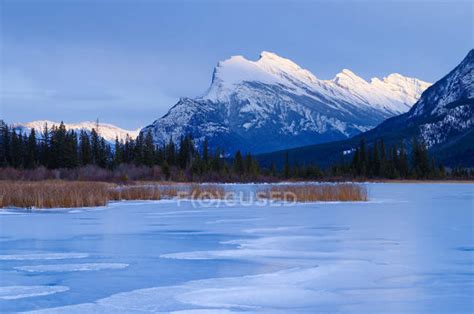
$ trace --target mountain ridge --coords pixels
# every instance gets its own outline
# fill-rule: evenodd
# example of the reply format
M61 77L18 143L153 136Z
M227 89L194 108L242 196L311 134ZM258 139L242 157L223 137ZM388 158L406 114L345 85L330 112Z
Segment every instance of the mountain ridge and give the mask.
M117 136L119 140L125 141L127 134L133 139L137 137L141 129L133 130L126 130L112 124L106 123L99 123L99 128L98 132L100 136L110 143L114 143ZM47 123L49 129L53 126L58 126L61 124L53 121L45 120L36 120L24 123L14 123L13 126L16 129L20 129L24 132L29 132L32 128L41 133L43 130L45 123ZM67 130L73 130L77 131L84 130L89 132L93 130L92 129L97 127L97 122L91 121L84 121L76 123L64 123Z
M241 56L234 56L218 63L214 70L211 84L203 96L192 98L182 98L163 116L144 128L141 132L151 132L156 143L162 145L172 139L176 142L182 135L191 134L199 144L207 138L211 147L220 147L232 152L240 149L255 152L260 152L325 142L347 138L374 127L387 118L407 111L420 95L430 84L417 79L404 77L399 74L392 74L382 79L374 78L369 83L348 70L344 70L331 80L320 80L313 74L290 60L264 50L257 61L250 61Z
M375 140L383 138L387 144L397 144L404 141L408 149L409 141L414 137L423 141L432 152L436 159L452 167L457 166L474 167L474 48L467 55L455 68L436 82L423 93L417 103L406 113L388 119L375 128L346 140L331 143L301 147L286 151L281 151L263 154L259 157L262 162L266 164L273 162L282 164L287 152L292 160L299 163L309 163L314 162L324 166L328 166L339 159L344 152L353 152L363 137L369 145Z

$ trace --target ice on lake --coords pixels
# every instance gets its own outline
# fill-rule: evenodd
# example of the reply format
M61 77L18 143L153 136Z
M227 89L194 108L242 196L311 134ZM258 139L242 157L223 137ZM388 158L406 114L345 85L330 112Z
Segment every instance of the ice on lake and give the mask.
M23 266L15 267L15 269L24 271L29 272L58 272L81 271L90 271L110 269L119 269L126 268L129 264L113 263L83 263L79 264L53 264L45 265Z
M266 206L239 205L227 206L217 203L179 201L119 202L104 208L11 215L0 215L0 312L35 311L42 313L117 313L121 312L232 313L313 313L317 312L384 313L473 312L474 279L473 184L368 184L370 201L363 203L309 203L290 206L279 203ZM232 189L254 191L255 185L231 185Z
M67 291L68 289L67 287L59 286L5 286L0 288L0 300L14 300L24 298L42 296Z

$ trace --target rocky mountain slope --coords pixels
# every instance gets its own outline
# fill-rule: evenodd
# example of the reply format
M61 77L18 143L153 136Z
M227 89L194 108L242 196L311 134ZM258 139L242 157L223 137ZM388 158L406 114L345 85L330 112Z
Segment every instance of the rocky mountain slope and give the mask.
M429 147L436 159L449 166L455 166L474 167L474 50L471 50L461 63L457 66L453 70L430 87L422 95L418 102L406 113L389 119L372 130L363 133L351 139L327 144L310 146L289 150L289 154L292 160L302 163L316 162L322 165L327 164L338 159L343 152L353 151L363 136L369 144L377 139L383 138L386 143L399 143L403 141L407 143L414 137L419 138ZM268 163L272 161L281 163L286 153L282 151L260 156L261 160Z
M176 140L186 134L192 134L199 144L206 137L212 147L220 146L230 153L238 149L253 152L262 152L345 139L374 127L387 118L406 112L417 100L421 94L430 84L417 79L405 77L399 74L392 74L382 79L374 78L368 82L348 70L344 70L331 80L323 80L289 60L269 52L262 52L258 61L250 61L241 56L235 56L218 64L214 71L211 85L205 95L194 99L184 98L171 108L168 113L143 129L142 132L151 132L157 144L162 144L172 139Z

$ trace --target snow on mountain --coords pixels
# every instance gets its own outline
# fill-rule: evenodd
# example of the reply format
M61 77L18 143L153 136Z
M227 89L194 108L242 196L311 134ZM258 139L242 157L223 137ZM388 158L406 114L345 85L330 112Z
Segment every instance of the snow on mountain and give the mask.
M313 145L263 154L259 157L260 161L267 165L273 162L282 165L288 153L291 162L304 163L315 163L322 166L329 166L340 159L341 154L348 155L352 154L359 145L362 138L364 138L367 146L373 146L374 142L383 139L387 146L398 145L405 142L405 148L410 149L412 139L417 138L429 147L431 155L438 162L450 167L474 167L474 48L467 55L454 69L423 92L419 99L408 112L386 120L377 127L346 140L322 145ZM401 88L406 88L399 78L390 76L383 80L388 80Z
M141 131L146 132L151 131L157 143L162 144L172 139L176 140L186 133L191 133L199 142L206 138L212 146L219 146L231 151L239 149L255 152L260 152L344 139L374 127L387 118L408 111L422 93L430 84L417 79L405 77L399 74L392 74L382 79L374 78L368 82L348 70L344 70L331 80L318 79L315 75L290 60L269 52L262 52L258 61L248 60L241 56L235 56L219 63L214 70L211 86L203 96L194 99L184 98L171 108L167 114Z
M411 117L414 117L426 115L441 115L448 110L447 105L455 101L462 99L474 99L474 49L472 49L460 64L447 75L435 84L435 86L427 91L420 100L417 105L410 114Z
M341 73L337 74L333 82L350 92L354 96L362 101L362 104L367 104L376 108L397 114L403 113L409 110L413 104L417 101L423 91L427 89L432 84L413 78L405 77L397 73L390 74L382 79L377 78L373 78L368 82L357 76L349 70L344 69Z
M115 142L116 136L120 140L125 140L128 134L130 138L135 139L138 135L141 129L133 130L126 130L110 124L104 123L99 123L98 133L102 137L109 142ZM51 121L42 120L23 123L17 123L13 125L16 129L20 129L24 132L28 132L32 129L34 129L38 132L42 132L44 128L45 124L47 124L49 128L60 125L60 123ZM73 130L77 131L84 130L88 132L92 131L92 129L97 129L97 122L85 121L86 122L72 123L65 123L66 130Z
M455 67L452 71L431 86L422 94L420 98L411 109L407 113L386 121L372 131L378 135L389 132L394 136L395 130L406 137L419 137L429 147L452 145L453 143L470 142L469 137L473 130L474 122L474 50L471 50L459 65ZM464 148L471 145L460 145Z
M465 137L468 132L472 133L474 122L474 50L471 50L466 57L456 68L425 92L412 110L408 113L410 121L416 121L411 123L421 121L419 128L421 137L429 147L451 141L455 138Z
M241 83L254 81L266 84L283 86L296 94L308 96L320 100L317 93L327 97L339 97L360 105L384 109L390 112L399 113L406 112L416 102L423 91L432 84L413 78L405 77L397 73L391 74L383 79L373 78L368 82L347 69L342 70L331 80L320 80L308 70L302 68L290 60L269 52L263 51L257 61L250 61L241 56L235 56L218 64L214 72L211 88L201 99L215 101L225 101L235 94Z
M376 137L389 137L398 141L402 140L409 142L412 137L417 137L427 145L438 160L442 160L447 165L456 166L460 165L470 167L474 166L474 50L471 50L459 65L455 67L452 71L428 88L421 96L417 103L407 113L388 120L365 134L367 138Z

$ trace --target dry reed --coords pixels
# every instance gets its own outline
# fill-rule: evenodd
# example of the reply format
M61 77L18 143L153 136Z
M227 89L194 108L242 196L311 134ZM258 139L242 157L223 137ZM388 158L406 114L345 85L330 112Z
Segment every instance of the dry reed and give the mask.
M358 184L325 184L323 185L283 185L273 186L269 189L259 192L259 197L267 198L275 200L304 202L327 201L368 201L368 195L366 187Z
M86 182L50 180L46 181L0 181L0 207L45 208L62 208L103 206L112 200L157 200L177 197L195 199L225 199L226 195L224 187L214 184L168 185L157 184L135 185L120 185L102 182ZM367 187L356 184L326 184L324 185L278 185L259 192L257 196L275 200L306 202L319 201L367 201Z
M146 185L131 185L119 186L109 189L109 196L111 200L154 200L169 199L178 196L178 188L171 186L165 186L157 184L148 184Z
M192 184L191 186L190 184L190 189L188 197L192 199L224 199L225 197L225 189L221 186L214 184L209 185L207 184Z
M0 208L7 207L36 208L62 208L83 207L104 206L109 201L132 200L153 200L170 199L178 196L183 197L197 199L224 198L224 189L216 185L171 185L153 184L131 185L119 185L102 182L82 182L51 180L45 181L0 181Z
M54 181L28 182L18 181L0 181L0 207L17 207L30 208L34 207L43 208L53 208L60 207L64 208L77 207L104 206L109 199L108 190L111 184L100 182L76 182Z

